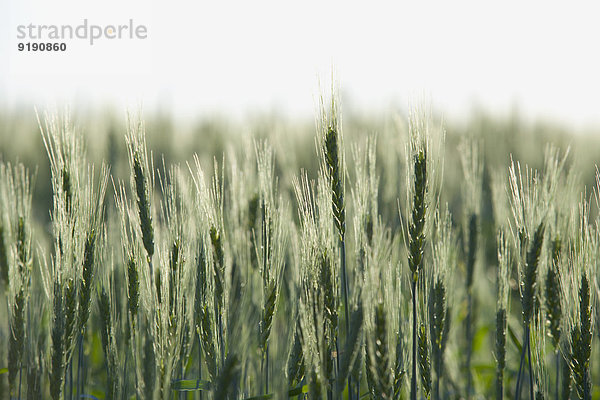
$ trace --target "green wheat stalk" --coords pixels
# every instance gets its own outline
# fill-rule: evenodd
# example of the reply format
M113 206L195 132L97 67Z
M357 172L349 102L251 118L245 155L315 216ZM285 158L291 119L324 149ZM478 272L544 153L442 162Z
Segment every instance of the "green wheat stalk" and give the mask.
M425 243L425 226L427 178L427 156L424 148L416 153L413 158L414 164L414 183L412 216L409 228L409 251L408 260L410 269L412 276L411 280L413 330L412 370L411 381L411 400L416 400L417 396L417 361L418 357L417 350L417 338L418 334L417 323L418 318L417 313L417 284L421 270L423 267L422 263Z

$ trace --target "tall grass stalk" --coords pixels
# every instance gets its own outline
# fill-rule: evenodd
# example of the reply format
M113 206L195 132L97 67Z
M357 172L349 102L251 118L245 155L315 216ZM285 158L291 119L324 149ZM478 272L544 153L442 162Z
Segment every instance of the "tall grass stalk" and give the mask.
M0 227L1 231L0 266L2 274L2 278L6 283L6 290L1 290L7 295L8 319L8 371L9 393L21 396L22 371L26 369L27 361L26 343L31 341L26 332L26 321L30 311L28 310L29 298L32 284L31 279L33 267L31 205L32 199L31 189L32 185L29 172L24 165L19 163L14 166L9 163L0 162Z
M476 324L473 308L474 299L473 286L478 250L480 230L480 214L482 198L483 165L481 143L475 140L463 139L458 148L466 187L463 194L465 221L463 230L465 239L466 269L465 289L467 297L467 312L465 320L466 354L465 360L466 388L466 398L470 399L472 390L472 377L471 364L473 341L473 334Z
M583 200L579 205L574 222L576 228L572 229L573 243L569 246L568 267L561 270L561 285L564 301L562 305L566 312L563 328L566 338L564 345L571 373L573 386L578 397L586 400L591 398L592 385L590 363L592 339L593 335L591 300L590 270L594 262L592 258L596 253L596 238L589 223L589 204Z
M449 296L452 292L451 279L454 270L455 258L455 242L452 230L452 224L450 214L447 207L444 213L436 212L434 223L436 227L432 240L432 267L427 277L428 282L427 303L429 338L431 349L431 361L433 376L433 383L430 396L435 400L439 399L443 396L440 391L440 384L445 368L444 362L451 321L451 308Z
M422 268L423 244L425 238L423 230L424 226L425 208L426 167L425 158L426 156L424 152L420 152L415 158L415 192L413 206L413 216L412 223L410 227L410 249L409 262L412 273L411 289L413 298L413 372L411 380L411 398L416 399L416 363L417 353L416 349L417 323L417 294L416 290L420 269Z
M362 312L363 308L363 295L369 292L362 289L365 280L373 279L373 287L383 291L390 290L395 294L399 292L386 286L380 279L380 273L385 272L386 261L382 259L378 261L372 258L384 247L378 246L376 242L381 235L383 225L380 220L378 206L379 177L376 162L376 140L373 136L364 141L364 147L354 146L352 150L355 172L355 184L352 190L352 195L355 257L357 262L354 278L353 304ZM360 326L356 326L351 315L350 330L342 355L342 363L341 370L344 370L344 359L348 359L345 354L348 348L354 346L363 347L364 333ZM357 360L352 373L352 380L355 387L349 387L350 396L359 397L363 353L361 352L356 354ZM394 317L396 313L395 306L387 311L387 320L389 320L389 326L394 326ZM394 366L394 383L400 386L401 380L395 378L400 370L396 362ZM395 359L390 357L391 363L402 359L402 354ZM386 304L396 304L394 299L387 299ZM370 371L370 364L367 363L368 377L372 375ZM387 237L381 240L388 241ZM390 282L395 278L390 277ZM390 339L395 338L391 334ZM355 337L357 342L353 343ZM370 385L372 389L375 385Z
M301 241L299 260L301 271L300 282L301 292L299 306L300 330L305 368L305 373L310 379L311 390L320 393L323 388L330 398L334 395L329 384L334 363L331 351L334 347L335 339L333 335L331 314L327 308L327 298L332 293L336 293L335 280L328 277L335 276L323 272L323 268L331 268L328 262L323 261L332 259L327 256L333 253L334 241L334 235L332 229L322 229L330 225L331 205L327 187L324 180L319 181L316 194L307 176L303 175L299 179L295 179L294 187L299 208L299 215L301 227L300 235ZM327 283L321 280L328 276Z
M552 340L552 345L554 350L555 364L555 396L559 397L559 385L561 368L560 365L561 356L560 352L561 330L562 311L561 302L560 269L559 263L561 258L560 254L561 250L561 239L557 236L552 242L552 246L551 259L548 270L546 274L545 285L546 311L546 318L549 329L549 334Z
M53 357L51 379L54 385L53 396L60 396L60 391L55 388L63 379L58 376L65 373L65 366L68 367L69 389L65 394L70 398L73 392L72 357L75 347L75 338L83 334L84 327L88 319L96 253L103 233L104 213L104 198L109 173L103 164L98 179L94 172L94 168L86 162L86 155L81 136L72 125L68 115L62 118L51 116L46 117L45 125L40 124L42 137L50 162L51 179L53 191L52 227L54 239L54 251L51 270L49 274L55 285L54 295L65 297L61 301L54 299L54 320L64 322L65 326L55 326L53 332ZM57 338L60 332L65 336L61 339ZM81 387L77 381L77 390Z
M390 235L379 218L375 217L367 235L364 245L364 253L365 283L362 289L362 298L359 304L371 304L365 315L365 365L370 388L375 397L379 399L391 399L394 391L394 381L396 370L393 341L389 340L397 330L396 324L401 324L393 318L397 310L397 304L395 300L394 291L399 290L394 279L394 269L389 261L393 244Z
M346 261L346 216L345 193L345 173L344 152L339 111L334 98L332 98L330 112L326 112L324 105L322 105L322 118L323 142L321 154L323 158L322 165L323 173L330 187L333 222L337 231L338 241L338 248L340 263L340 285L342 292L346 338L350 335L349 306L348 299L349 295L348 276ZM339 370L339 339L336 328L335 336L336 358L336 370ZM353 387L351 375L348 375L348 387L350 400L354 398L353 390L359 390Z
M106 399L117 399L119 396L119 390L120 386L119 379L119 362L117 357L114 333L113 312L114 303L111 299L111 295L107 291L105 287L102 287L99 297L98 303L101 320L101 331L102 345L106 362L107 384Z
M526 356L531 362L531 321L534 316L538 270L544 241L545 225L549 207L553 202L556 195L556 190L568 153L561 158L556 148L548 147L545 154L543 175L526 167L523 175L519 163L512 162L509 171L509 196L512 212L512 217L511 231L515 248L519 250L520 256L517 263L519 270L519 286L521 297L523 330L524 332L521 359L517 380L515 398L520 399L522 385L523 367ZM533 372L530 368L529 374L530 398L534 397Z
M425 245L425 220L427 204L426 194L427 188L427 149L422 142L418 142L419 139L415 139L412 145L411 159L414 164L413 174L414 184L412 192L413 196L411 218L408 229L409 251L408 259L411 275L412 313L412 363L411 386L411 399L416 400L417 396L417 338L418 334L417 325L418 318L417 311L417 285L421 271L423 267L423 257Z
M137 275L142 277L140 295L147 304L147 309L155 310L160 297L156 291L155 272L153 266L153 258L155 251L155 233L152 202L154 190L154 164L152 154L148 154L146 142L145 127L141 120L136 123L128 115L128 129L125 137L130 170L130 191L135 194L135 209L127 200L124 187L121 185L118 192L115 190L116 195L120 195L116 202L121 216L121 226L124 249L124 258L135 257L140 240L145 257L138 258L146 261L141 269L138 267ZM150 331L156 324L153 313L145 312L138 330L132 330L132 349L134 361L136 389L138 396L142 391L146 397L153 396L155 381L155 359L154 341ZM136 340L136 334L139 330L143 332L143 348L142 353L139 357L135 354L138 347ZM127 279L135 279L135 272L131 271L133 275ZM134 317L129 323L133 328ZM129 284L136 286L134 281ZM143 381L143 386L137 383ZM143 362L138 363L138 359Z
M497 256L498 260L497 289L496 324L495 346L496 368L496 400L502 400L504 397L504 375L506 364L506 339L507 319L510 309L510 285L509 287L511 257L510 252L504 232L501 228L497 238Z
M261 222L260 243L261 253L255 256L261 267L263 298L262 316L260 324L260 346L265 364L263 374L265 385L265 392L269 393L269 351L268 342L271 332L278 305L284 266L285 249L287 245L288 235L288 230L285 225L287 218L287 206L278 194L277 182L274 177L273 156L271 148L265 144L257 146L257 163L259 186L260 218ZM332 320L332 325L337 325L337 311L330 302L329 309ZM325 272L330 271L328 265L323 268ZM333 293L331 293L331 302L333 302Z

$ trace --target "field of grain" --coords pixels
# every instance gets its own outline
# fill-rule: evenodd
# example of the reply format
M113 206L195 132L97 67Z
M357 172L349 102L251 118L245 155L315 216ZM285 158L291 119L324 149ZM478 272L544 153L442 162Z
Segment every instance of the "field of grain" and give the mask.
M9 112L0 113L0 303L0 399L350 399L600 399L600 198L600 135L576 134L550 124L525 122L516 115L499 119L480 114L461 124L446 123L424 108L369 117L348 115L334 100L324 100L315 121L292 122L272 117L256 118L243 125L218 118L182 128L168 116Z

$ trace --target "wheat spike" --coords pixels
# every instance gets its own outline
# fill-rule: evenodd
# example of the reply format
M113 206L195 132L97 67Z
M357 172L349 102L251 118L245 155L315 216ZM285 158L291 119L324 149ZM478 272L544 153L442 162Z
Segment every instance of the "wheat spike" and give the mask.
M561 243L560 239L558 238L552 242L552 261L546 275L545 284L546 310L546 316L549 327L549 331L555 351L559 351L559 346L561 335L561 327L560 329L562 315L561 302L560 296L561 296L559 263Z
M429 352L427 333L426 329L424 324L421 323L418 336L418 347L419 369L421 378L421 382L423 386L423 391L426 398L429 398L431 393L431 366Z

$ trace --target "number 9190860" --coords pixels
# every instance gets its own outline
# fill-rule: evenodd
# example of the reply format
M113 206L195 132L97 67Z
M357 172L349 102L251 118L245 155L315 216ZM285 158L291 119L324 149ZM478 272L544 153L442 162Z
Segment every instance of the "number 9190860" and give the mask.
M66 51L66 43L40 43L34 42L32 43L28 42L26 43L18 43L18 51L38 51L42 52L46 51L47 52L54 51L56 52L61 51Z

